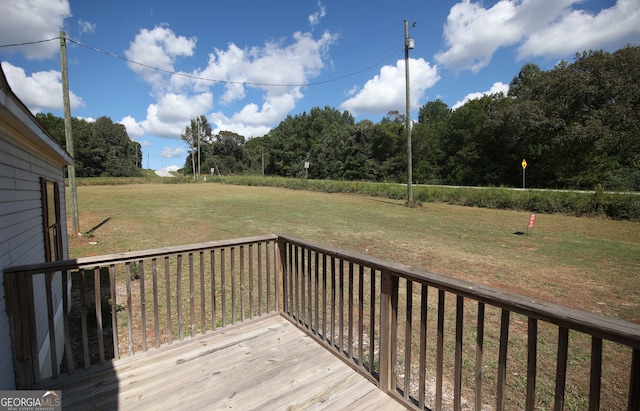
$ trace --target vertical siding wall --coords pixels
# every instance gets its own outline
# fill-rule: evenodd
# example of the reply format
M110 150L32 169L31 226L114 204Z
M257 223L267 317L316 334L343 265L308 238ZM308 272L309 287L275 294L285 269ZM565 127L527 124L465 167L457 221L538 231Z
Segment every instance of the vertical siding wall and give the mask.
M0 390L15 389L9 322L6 311L4 289L4 267L45 262L45 254L42 221L41 199L39 177L60 183L62 222L66 221L65 212L64 175L62 167L53 163L37 152L17 145L14 139L7 135L7 131L0 127L0 370L4 370L0 375ZM47 327L46 307L42 303L35 314L38 332L38 346L42 356L47 356L46 349L42 349L42 343L46 337ZM35 301L40 301L38 288L42 289L45 286L34 283L34 293ZM66 224L63 224L63 251L67 251L67 241ZM41 370L45 376L48 370Z

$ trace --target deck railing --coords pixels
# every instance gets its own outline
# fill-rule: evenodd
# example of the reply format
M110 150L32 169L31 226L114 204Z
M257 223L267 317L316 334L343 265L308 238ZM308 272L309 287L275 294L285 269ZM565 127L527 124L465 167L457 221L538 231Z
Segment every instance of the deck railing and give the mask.
M73 373L76 368L88 368L93 364L147 350L150 346L157 347L266 314L278 312L280 296L276 282L275 235L255 237L93 257L5 269L5 291L11 323L17 388L29 389L47 377L56 378L61 371ZM48 347L48 359L43 360L39 354L43 345ZM62 312L61 321L55 321L56 312ZM42 293L42 288L33 284L44 284L46 293ZM46 303L35 304L40 299Z
M328 349L410 409L529 409L619 409L640 410L640 326L630 323L548 303L354 253L338 250L284 235L269 235L249 238L118 254L6 269L5 290L11 322L18 388L29 388L46 378L38 353L43 344L49 345L52 376L90 365L167 344L259 316L278 311ZM38 303L36 283L44 283L46 303ZM62 305L62 324L55 321L55 306ZM45 307L44 327L41 322L37 307ZM61 346L56 339L61 327L64 333Z
M640 326L630 323L528 298L479 285L281 235L278 240L283 280L283 311L302 329L384 390L410 408L439 410L484 409L510 410L521 409L591 409L640 409Z

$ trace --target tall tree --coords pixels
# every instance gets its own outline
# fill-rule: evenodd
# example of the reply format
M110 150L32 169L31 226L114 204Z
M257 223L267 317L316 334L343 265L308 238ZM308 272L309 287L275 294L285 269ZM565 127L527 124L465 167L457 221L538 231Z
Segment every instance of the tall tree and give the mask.
M212 134L212 129L205 115L200 115L200 116L190 121L190 125L186 126L185 131L181 136L182 141L189 145L192 165L192 171L195 179L199 179L200 175L200 160L199 160L196 168L196 154L200 155L199 151L201 144L210 142Z

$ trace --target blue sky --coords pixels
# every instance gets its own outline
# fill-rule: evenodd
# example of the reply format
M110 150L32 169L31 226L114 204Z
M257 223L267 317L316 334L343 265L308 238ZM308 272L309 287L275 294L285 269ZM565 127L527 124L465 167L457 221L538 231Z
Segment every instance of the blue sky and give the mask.
M226 2L200 1L164 1L0 0L3 23L0 27L0 46L53 39L32 45L0 47L0 61L12 89L34 113L40 111L62 116L61 84L58 33L66 31L72 115L90 120L104 115L126 126L129 136L143 145L143 167L157 169L183 165L188 150L179 138L191 119L205 113L215 131L230 130L248 138L263 135L288 116L327 106L351 112L357 120L370 119L377 122L391 110L405 112L404 20L408 20L416 47L410 51L411 106L414 120L419 107L438 98L454 108L467 100L490 92L507 91L509 83L525 63L532 62L547 70L560 60L572 61L575 54L589 49L614 51L628 44L640 44L640 0L511 0L491 1L397 0L393 2L349 0L254 0Z

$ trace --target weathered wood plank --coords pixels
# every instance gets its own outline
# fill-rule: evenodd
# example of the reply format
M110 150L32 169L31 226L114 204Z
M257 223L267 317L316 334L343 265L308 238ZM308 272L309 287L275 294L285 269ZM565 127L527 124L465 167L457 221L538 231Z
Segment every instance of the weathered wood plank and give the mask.
M405 408L335 356L281 316L267 316L233 327L204 335L189 341L168 345L116 361L108 362L106 366L95 366L87 372L80 372L46 382L48 389L60 389L63 393L63 408L139 410L137 409L223 409L231 407L235 409L371 409L400 410Z

